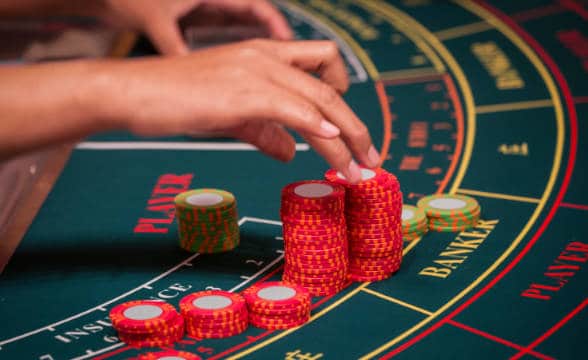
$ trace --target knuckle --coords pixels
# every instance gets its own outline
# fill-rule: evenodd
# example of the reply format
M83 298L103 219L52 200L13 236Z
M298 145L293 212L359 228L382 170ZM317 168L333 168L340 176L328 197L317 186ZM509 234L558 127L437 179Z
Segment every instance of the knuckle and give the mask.
M338 102L339 100L339 95L337 91L331 86L327 84L323 83L322 84L319 89L319 99L324 103L327 105L332 105Z
M300 116L301 123L310 125L314 124L318 121L319 121L320 116L318 111L313 105L309 103L304 102L298 105L299 111L299 118Z
M366 126L363 123L358 125L354 128L350 134L351 139L355 141L361 142L370 140L369 139L369 132Z

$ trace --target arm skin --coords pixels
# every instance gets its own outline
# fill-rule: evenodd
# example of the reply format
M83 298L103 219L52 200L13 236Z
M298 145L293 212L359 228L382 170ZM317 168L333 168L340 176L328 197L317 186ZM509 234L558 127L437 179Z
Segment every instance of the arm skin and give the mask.
M80 138L96 132L118 129L130 131L141 136L169 136L194 133L229 136L251 143L268 155L283 161L291 160L295 152L294 140L284 127L297 131L335 168L341 171L351 181L358 181L361 175L354 157L369 167L378 166L379 158L366 127L339 95L350 86L345 67L335 43L327 41L305 41L285 42L269 40L252 40L235 44L211 48L183 56L159 57L128 60L77 61L20 67L0 67L0 157L4 158L33 149Z
M105 98L100 95L100 86L93 70L94 65L90 62L80 61L53 63L23 67L0 67L0 129L0 160L28 151L59 143L74 141L93 133L117 128L117 123L109 120L109 116L99 110L107 107L98 102Z

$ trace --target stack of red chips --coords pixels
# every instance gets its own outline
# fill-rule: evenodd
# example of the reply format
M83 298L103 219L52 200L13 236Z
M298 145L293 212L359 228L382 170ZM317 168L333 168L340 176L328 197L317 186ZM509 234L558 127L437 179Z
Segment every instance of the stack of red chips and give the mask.
M225 338L239 334L246 330L248 326L248 313L245 300L241 295L221 290L208 290L190 294L180 300L180 310L186 321L186 328L189 335L197 339L214 338Z
M185 351L169 350L164 351L154 352L143 354L138 356L137 360L197 360L201 360L200 356Z
M326 179L335 184L343 185L346 190L345 215L347 223L349 246L349 278L353 281L378 281L388 278L399 269L402 258L402 227L401 223L402 203L402 196L399 183L396 177L382 169L372 169L362 168L362 181L356 184L348 183L343 176L335 170L331 169L325 175Z
M184 333L184 320L172 305L164 302L147 300L141 300L137 301L132 301L117 305L110 312L110 318L115 329L117 330L120 340L131 346L138 347L152 347L169 346L181 339Z
M300 326L307 322L310 318L310 314L311 298L309 292L303 287L291 283L275 281L276 282L267 282L252 286L244 291L243 295L246 300L249 311L249 322L253 326L270 330L286 329Z
M341 291L347 280L348 255L346 226L344 213L345 199L345 190L342 186L319 180L295 182L288 185L282 190L281 209L281 217L283 224L283 233L285 252L285 263L283 280L303 286L314 296L323 296L333 294Z

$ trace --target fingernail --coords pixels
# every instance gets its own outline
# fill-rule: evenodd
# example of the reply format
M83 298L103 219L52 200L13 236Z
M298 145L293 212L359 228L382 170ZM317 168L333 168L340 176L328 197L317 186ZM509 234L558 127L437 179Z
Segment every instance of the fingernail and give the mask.
M369 147L368 154L368 159L370 163L369 166L373 167L378 166L378 165L380 162L380 156L373 145Z
M325 120L322 120L320 124L320 129L321 127L322 132L325 136L332 137L338 136L340 133L340 129L331 123Z
M358 183L361 179L361 170L357 163L353 160L352 159L348 166L348 174L347 178L349 182L354 183Z

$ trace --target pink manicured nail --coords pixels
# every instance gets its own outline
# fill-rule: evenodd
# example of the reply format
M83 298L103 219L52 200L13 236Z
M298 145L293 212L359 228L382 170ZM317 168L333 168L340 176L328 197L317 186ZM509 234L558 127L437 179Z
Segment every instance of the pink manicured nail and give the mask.
M329 137L334 137L339 135L340 133L340 129L331 123L325 120L321 120L320 127L323 133L324 134Z
M373 145L372 145L368 151L368 160L370 164L367 164L371 167L375 167L379 165L380 161L380 156L378 152L376 150Z
M348 173L347 180L352 183L357 183L357 182L361 181L362 176L361 174L361 170L357 163L353 160L352 159L348 166Z

